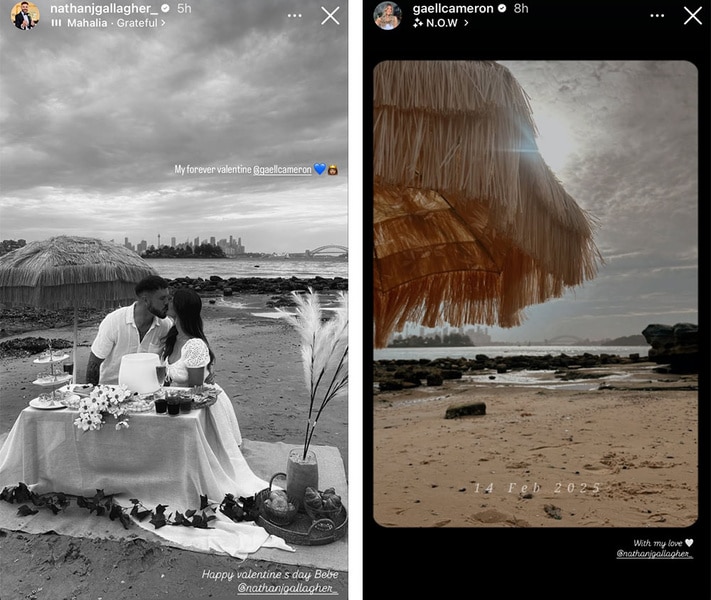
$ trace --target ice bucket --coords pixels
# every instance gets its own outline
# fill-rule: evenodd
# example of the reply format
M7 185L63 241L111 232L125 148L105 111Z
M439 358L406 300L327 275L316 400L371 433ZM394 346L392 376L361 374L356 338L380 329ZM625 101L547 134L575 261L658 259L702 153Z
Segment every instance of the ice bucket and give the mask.
M124 385L133 392L140 394L146 394L156 392L160 387L156 373L156 366L160 366L160 360L158 355L153 353L137 353L123 356L120 365L118 381L119 385Z

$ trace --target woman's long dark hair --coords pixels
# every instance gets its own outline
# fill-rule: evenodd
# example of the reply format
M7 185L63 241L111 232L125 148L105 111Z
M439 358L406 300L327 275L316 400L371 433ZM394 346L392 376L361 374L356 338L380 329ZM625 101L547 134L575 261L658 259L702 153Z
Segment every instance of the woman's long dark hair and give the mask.
M205 342L208 348L210 357L209 369L211 372L215 360L215 356L210 347L203 330L203 321L201 315L202 301L199 295L192 288L180 288L175 291L172 298L173 308L184 332L191 337L200 338ZM177 326L173 325L166 337L163 355L165 360L172 354L178 333Z

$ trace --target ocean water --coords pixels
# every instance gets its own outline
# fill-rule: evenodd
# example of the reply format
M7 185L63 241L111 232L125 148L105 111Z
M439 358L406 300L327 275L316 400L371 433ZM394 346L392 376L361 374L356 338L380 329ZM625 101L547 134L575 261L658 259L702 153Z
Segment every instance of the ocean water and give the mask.
M146 259L146 262L154 268L160 276L170 279L181 277L197 278L201 277L206 279L214 275L227 279L231 277L240 278L258 277L263 278L289 278L294 277L305 279L317 277L330 278L339 277L348 278L348 261L321 259L305 260L277 258L244 258L232 259Z
M435 348L386 348L374 350L373 360L408 359L412 360L423 359L450 358L458 358L475 359L476 355L482 354L491 358L511 356L540 356L565 354L569 356L580 355L587 353L596 355L605 354L617 355L627 357L631 354L636 353L643 357L647 356L650 346L581 346L559 345L550 346L504 345L498 346L439 347Z

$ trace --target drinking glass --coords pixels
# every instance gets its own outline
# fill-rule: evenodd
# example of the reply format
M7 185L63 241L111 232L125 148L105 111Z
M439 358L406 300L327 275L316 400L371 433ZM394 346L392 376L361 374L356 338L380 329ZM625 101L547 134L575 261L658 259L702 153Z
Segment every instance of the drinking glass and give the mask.
M167 367L162 364L155 367L156 369L156 374L159 386L163 386L165 382L167 374Z
M163 395L162 397L157 397L154 402L155 406L156 413L164 413L167 411L168 401Z
M167 398L167 413L173 416L178 415L180 411L180 398L176 396L171 396Z

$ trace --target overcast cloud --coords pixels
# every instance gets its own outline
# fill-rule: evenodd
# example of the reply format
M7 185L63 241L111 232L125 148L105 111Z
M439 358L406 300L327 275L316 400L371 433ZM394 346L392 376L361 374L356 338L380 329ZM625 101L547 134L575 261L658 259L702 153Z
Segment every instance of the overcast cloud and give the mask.
M340 26L330 21L321 26L327 2L263 0L256 2L211 1L191 4L192 14L167 13L164 27L156 29L75 29L50 27L49 7L38 3L41 13L40 26L27 34L13 28L9 18L0 40L2 102L0 110L0 201L1 210L0 239L38 240L61 234L84 235L136 243L145 238L149 244L177 239L240 237L248 252L295 252L330 244L347 245L347 21L345 11L337 13ZM337 164L339 176L259 177L248 175L176 175L174 165L213 166L310 166L316 163Z
M698 322L698 169L697 70L688 62L581 62L503 61L530 96L534 117L560 135L560 144L566 144L567 158L554 170L568 192L599 222L595 240L605 261L597 277L559 299L528 309L525 325L509 330L491 330L496 340L543 340L566 334L596 340L640 333L650 323Z

